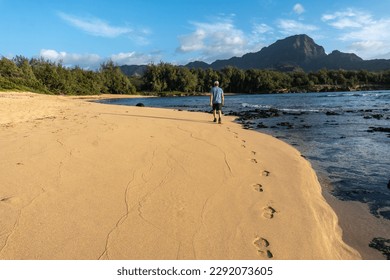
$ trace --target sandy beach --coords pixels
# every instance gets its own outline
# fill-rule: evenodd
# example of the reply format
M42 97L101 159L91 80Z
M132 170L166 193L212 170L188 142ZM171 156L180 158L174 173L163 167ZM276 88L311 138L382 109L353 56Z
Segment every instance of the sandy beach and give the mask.
M230 117L225 117L222 125L214 124L209 114L151 108L118 106L94 103L82 98L42 95L24 92L0 92L0 259L36 259L40 260L63 259L79 260L114 259L180 260L185 259L273 259L277 260L290 259L361 259L360 253L344 243L336 214L323 197L317 177L309 162L294 148L271 136L244 129Z

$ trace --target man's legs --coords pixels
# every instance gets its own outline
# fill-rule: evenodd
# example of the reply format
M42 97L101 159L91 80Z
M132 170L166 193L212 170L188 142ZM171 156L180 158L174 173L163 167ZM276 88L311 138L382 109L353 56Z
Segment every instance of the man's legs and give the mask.
M221 110L221 106L219 103L218 105L216 104L214 105L213 106L213 112L214 120L212 121L216 122L217 121L216 116L217 110L218 112L219 119L218 122L221 123L221 117L222 113Z
M216 109L213 109L214 122L216 122Z

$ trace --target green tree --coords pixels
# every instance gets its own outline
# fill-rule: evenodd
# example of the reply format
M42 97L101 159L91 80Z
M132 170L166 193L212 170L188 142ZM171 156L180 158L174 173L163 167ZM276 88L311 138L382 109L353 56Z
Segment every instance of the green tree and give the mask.
M19 78L22 76L22 72L20 70L15 64L13 61L8 59L4 57L2 57L0 61L0 75L4 77L11 78Z
M177 82L176 80L177 86L175 90L176 90L184 92L192 92L196 91L196 88L198 81L197 77L187 68L181 67L182 68L178 68L177 77Z
M57 72L57 65L54 63L49 61L42 58L37 59L32 59L30 62L33 72L38 81L43 84L46 90L53 93L64 93L64 86L63 81L60 80L60 77Z
M160 67L154 64L149 64L143 76L143 81L145 90L149 91L158 92L163 90L164 86L160 78Z
M245 92L244 83L245 85L245 74L244 70L236 68L231 69L233 70L230 81L230 91L233 92L238 93Z
M103 82L103 89L102 87L103 92L115 94L133 94L136 92L134 87L131 83L129 79L125 76L118 66L113 63L112 61L108 61L101 64L100 71Z

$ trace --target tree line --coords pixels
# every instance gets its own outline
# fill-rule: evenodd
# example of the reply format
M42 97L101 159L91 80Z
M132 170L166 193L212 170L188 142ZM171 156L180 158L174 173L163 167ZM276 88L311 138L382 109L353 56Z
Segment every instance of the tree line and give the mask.
M128 77L123 74L118 66L111 61L102 63L98 71L86 70L76 66L72 68L64 67L61 63L57 63L41 58L28 59L22 56L17 56L12 59L2 57L0 60L0 90L22 90L54 94L81 95L88 95L105 93L120 94L133 94L137 91L130 81Z
M252 69L244 70L229 66L220 70L206 69L191 69L162 62L158 64L149 64L142 76L134 77L129 77L123 74L119 67L110 61L101 64L99 69L95 71L83 69L77 66L72 68L66 67L59 63L52 62L41 58L28 59L22 56L17 56L12 59L1 57L0 62L0 90L23 90L55 94L84 95L107 93L118 94L133 94L137 92L156 95L189 94L196 94L208 92L214 81L218 79L225 92L240 93L259 93L302 92L335 91L358 90L390 89L390 70L378 72L342 70L323 70L307 73L301 70L282 72L271 70Z
M157 65L149 65L142 77L142 83L139 83L138 89L141 90L155 92L180 92L191 93L208 92L214 81L218 79L225 92L238 93L267 93L290 92L344 91L351 90L359 90L390 89L390 70L378 72L371 72L364 70L355 71L349 70L328 70L324 69L316 72L305 73L304 71L300 70L285 72L270 70L254 69L244 70L229 66L220 70L206 69L189 69L181 66L177 66L167 63L161 63Z

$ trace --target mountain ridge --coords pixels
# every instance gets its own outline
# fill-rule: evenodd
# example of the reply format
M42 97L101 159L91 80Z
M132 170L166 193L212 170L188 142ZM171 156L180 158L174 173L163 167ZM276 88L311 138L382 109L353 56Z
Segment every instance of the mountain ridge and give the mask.
M345 53L334 49L331 53L326 54L324 47L317 44L312 38L305 34L291 36L278 40L274 43L268 46L264 47L258 52L248 53L240 57L232 57L228 59L217 60L209 64L201 61L194 61L182 66L192 69L195 68L220 70L221 69L230 66L245 70L250 69L267 69L279 71L291 71L300 69L306 72L317 71L322 69L335 70L343 69L346 70L357 70L378 71L390 69L390 59L378 59L364 60L353 53ZM129 68L137 69L139 75L139 69L147 69L143 68L133 66L123 65L121 69L127 67L126 74L130 74Z

